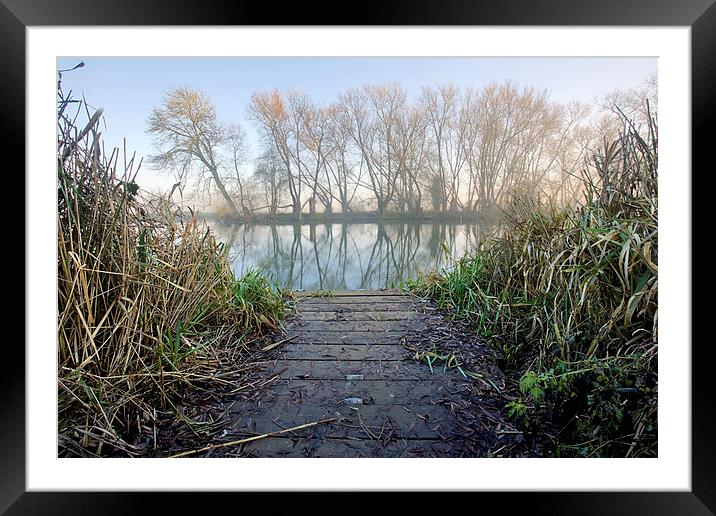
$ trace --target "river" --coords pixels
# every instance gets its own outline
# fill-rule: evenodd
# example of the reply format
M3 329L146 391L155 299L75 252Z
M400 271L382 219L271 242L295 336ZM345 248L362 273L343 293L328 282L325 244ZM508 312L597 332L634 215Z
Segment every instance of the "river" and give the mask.
M240 224L228 225L211 221L212 229L218 240L227 245L233 271L239 275L251 268L260 268L282 287L294 290L353 290L392 287L404 280L416 277L421 272L428 272L450 267L453 260L469 252L486 233L491 230L491 226L472 224L420 223L274 224Z

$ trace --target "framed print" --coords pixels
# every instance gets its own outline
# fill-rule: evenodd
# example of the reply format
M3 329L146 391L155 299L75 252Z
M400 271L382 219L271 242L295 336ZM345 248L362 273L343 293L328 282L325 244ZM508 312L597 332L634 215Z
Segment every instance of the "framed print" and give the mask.
M707 291L711 259L691 250L710 233L691 209L709 206L691 171L709 152L708 135L713 116L715 6L711 0L659 4L638 0L618 4L575 2L387 3L361 6L348 20L330 16L331 9L189 2L53 2L1 0L5 149L25 172L25 353L13 348L6 373L0 508L11 513L127 512L146 495L119 492L160 491L167 508L187 503L172 492L291 491L462 491L481 498L514 499L541 513L714 513L712 402L708 377L710 338L694 339L693 322L709 319L694 293ZM55 164L57 184L46 173Z

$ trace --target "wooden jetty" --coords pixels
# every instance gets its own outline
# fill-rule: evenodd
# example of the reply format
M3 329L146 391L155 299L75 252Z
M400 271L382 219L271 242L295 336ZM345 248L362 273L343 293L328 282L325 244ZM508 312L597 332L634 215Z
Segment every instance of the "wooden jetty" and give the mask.
M467 399L470 380L455 369L433 368L415 359L415 353L404 346L412 337L426 331L434 320L426 317L427 301L394 290L333 292L324 296L313 293L298 293L296 314L287 321L286 334L276 338L276 358L266 364L262 373L270 384L251 399L239 399L230 408L233 420L232 435L243 436L273 435L242 444L236 455L262 457L411 457L458 456L462 453L460 424L452 409L452 399ZM321 421L328 421L288 432L285 430Z

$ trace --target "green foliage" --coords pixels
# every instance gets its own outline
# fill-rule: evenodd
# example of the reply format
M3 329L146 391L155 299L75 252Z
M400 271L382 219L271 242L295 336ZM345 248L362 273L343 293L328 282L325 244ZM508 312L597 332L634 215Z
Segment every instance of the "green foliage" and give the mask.
M528 414L527 407L522 400L517 401L512 401L506 404L507 414L510 418L514 420L520 428L525 428L529 427L529 419Z
M333 297L333 292L330 290L318 289L311 293L312 297L329 298Z
M543 382L543 379L532 371L529 371L524 374L520 381L519 385L520 391L524 394L529 394L534 400L538 405L542 400L544 398L545 392L542 386Z
M230 281L231 298L234 306L238 308L243 317L241 322L246 329L267 327L275 328L283 317L285 308L283 291L275 283L265 276L261 270L254 268L247 271L240 277L231 276Z

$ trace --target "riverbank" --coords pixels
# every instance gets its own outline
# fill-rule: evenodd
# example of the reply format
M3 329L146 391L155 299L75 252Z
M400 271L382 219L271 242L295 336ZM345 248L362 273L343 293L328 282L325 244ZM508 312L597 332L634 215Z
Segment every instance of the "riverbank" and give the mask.
M312 215L308 213L298 215L291 213L280 213L276 214L260 213L249 215L221 215L211 212L202 212L197 215L203 219L217 221L226 224L320 224L335 223L339 224L362 223L411 223L415 224L436 222L450 224L474 223L472 224L491 223L501 215L498 209L491 209L478 212L434 212L426 211L420 214L398 213L359 212L343 213L316 213Z
M540 435L552 444L552 453L557 456L586 457L656 457L658 440L657 425L658 380L657 365L658 226L656 126L654 122L644 138L633 130L596 156L586 177L595 178L585 184L586 201L575 210L565 210L528 202L516 203L505 224L502 238L487 238L471 255L461 258L446 272L427 275L408 285L414 292L431 298L455 318L469 323L501 356L507 376L520 387L521 397L508 405L509 412L522 431ZM559 431L545 435L542 422L546 417Z
M180 221L171 215L175 210L168 197L144 201L134 182L138 167L133 159L119 165L116 152L109 156L103 154L104 145L99 138L100 111L93 114L83 126L75 126L76 118L65 115L78 102L83 113L85 104L63 96L60 89L58 108L59 123L57 168L58 194L58 456L63 457L134 457L155 453L168 443L157 440L158 429L168 424L176 432L192 435L198 443L223 429L222 411L217 410L221 396L239 388L251 390L246 378L265 338L278 330L287 308L283 292L255 270L237 277L232 271L222 246L215 240L206 223L195 218Z

